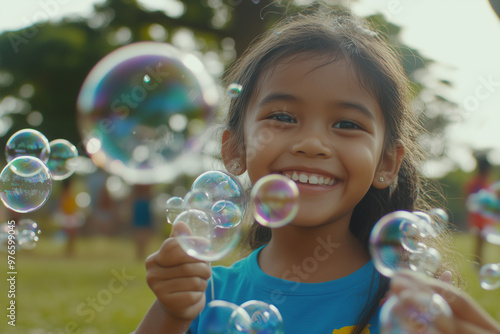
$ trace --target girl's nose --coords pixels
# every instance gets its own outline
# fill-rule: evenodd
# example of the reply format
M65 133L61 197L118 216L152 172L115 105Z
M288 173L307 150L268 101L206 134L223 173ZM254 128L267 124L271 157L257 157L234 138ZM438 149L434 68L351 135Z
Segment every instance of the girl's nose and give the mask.
M321 133L317 133L313 134L310 133L298 138L296 142L292 144L292 151L294 154L303 155L310 157L318 157L327 158L331 157L332 153L331 148L327 145L322 137Z

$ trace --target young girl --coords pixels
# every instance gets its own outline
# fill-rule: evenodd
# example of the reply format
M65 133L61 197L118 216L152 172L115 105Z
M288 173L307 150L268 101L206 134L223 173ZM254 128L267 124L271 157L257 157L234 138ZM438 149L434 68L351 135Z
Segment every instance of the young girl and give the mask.
M287 226L271 230L254 222L248 240L254 252L229 268L213 267L216 297L239 305L248 300L259 300L276 305L282 315L286 333L378 333L378 310L389 289L389 281L375 270L368 251L368 239L373 226L384 214L397 210L419 210L427 208L418 170L421 154L416 142L420 129L408 105L408 83L398 58L376 33L347 13L297 16L279 25L254 44L232 68L227 77L228 83L236 82L244 86L241 94L231 101L226 127L222 137L222 158L229 172L240 175L246 171L252 183L270 173L282 174L296 181L300 192L300 206L296 218ZM171 236L147 261L147 280L157 299L135 333L197 333L202 329L204 318L203 308L212 298L206 291L211 271L209 264L190 257L181 249L175 237L178 232L175 225ZM478 333L498 330L491 318L449 284L426 281L412 274L401 274L394 279L391 292L411 300L405 292L418 287L446 294L454 313L454 319L441 322L443 333L459 333L462 328ZM443 275L449 281L450 271ZM465 304L469 312L461 312Z

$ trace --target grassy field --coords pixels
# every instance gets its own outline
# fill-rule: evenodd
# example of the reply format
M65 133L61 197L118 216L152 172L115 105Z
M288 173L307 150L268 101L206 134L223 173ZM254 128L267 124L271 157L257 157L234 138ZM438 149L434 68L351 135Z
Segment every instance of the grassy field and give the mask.
M6 308L3 308L0 333L47 334L77 333L82 334L120 334L132 332L140 321L155 297L147 286L145 280L145 270L143 262L135 259L133 242L125 238L98 238L79 239L74 258L64 257L63 245L54 242L49 238L41 238L38 247L31 251L19 251L16 255L16 327L7 325ZM476 271L473 265L461 259L461 270L467 285L466 289L491 314L500 322L500 290L488 291L480 289ZM472 239L465 235L456 235L455 240L458 249L467 259L472 251ZM490 245L487 249L486 262L500 262L500 247ZM9 300L7 296L8 287L4 277L1 284L1 299L3 307L9 306ZM150 243L150 253L159 247L162 241L159 237ZM3 272L8 272L6 261L4 259Z

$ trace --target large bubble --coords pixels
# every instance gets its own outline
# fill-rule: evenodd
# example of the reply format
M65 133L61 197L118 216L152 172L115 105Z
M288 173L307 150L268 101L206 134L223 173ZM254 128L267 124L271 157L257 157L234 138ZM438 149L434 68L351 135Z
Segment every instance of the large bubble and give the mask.
M198 59L193 55L184 53L168 44L152 42L141 42L125 46L113 52L101 60L90 72L81 89L77 103L79 115L78 123L88 153L96 164L109 172L120 176L131 183L154 183L172 179L174 174L178 172L173 166L191 151L195 141L210 121L214 108L218 101L217 87Z
M42 206L47 201L52 189L52 182L50 172L47 166L38 158L27 156L21 156L10 161L1 172L0 177L0 198L6 207L14 211L22 213L30 212L35 210Z

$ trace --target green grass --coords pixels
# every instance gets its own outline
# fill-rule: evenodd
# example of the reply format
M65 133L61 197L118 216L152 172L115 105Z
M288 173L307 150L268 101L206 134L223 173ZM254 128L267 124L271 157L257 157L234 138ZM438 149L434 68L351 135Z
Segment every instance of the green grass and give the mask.
M78 239L75 258L65 258L63 245L54 243L51 238L41 238L38 246L32 251L19 251L16 255L16 327L8 326L4 307L0 326L0 333L47 334L77 333L82 334L120 334L132 332L136 327L155 298L146 283L144 263L135 259L134 246L131 240L124 238L98 238ZM469 262L462 260L460 264L464 279L467 283L466 289L487 311L500 321L500 290L486 291L480 288L477 276L477 271ZM466 259L471 257L473 242L470 236L457 235L454 240L459 251ZM486 262L500 262L500 247L489 245L487 249ZM1 289L1 297L2 307L8 306L7 286L2 278ZM163 241L157 237L149 245L148 253L156 250ZM121 282L116 279L117 273L124 273L127 277ZM3 271L8 271L4 260Z

